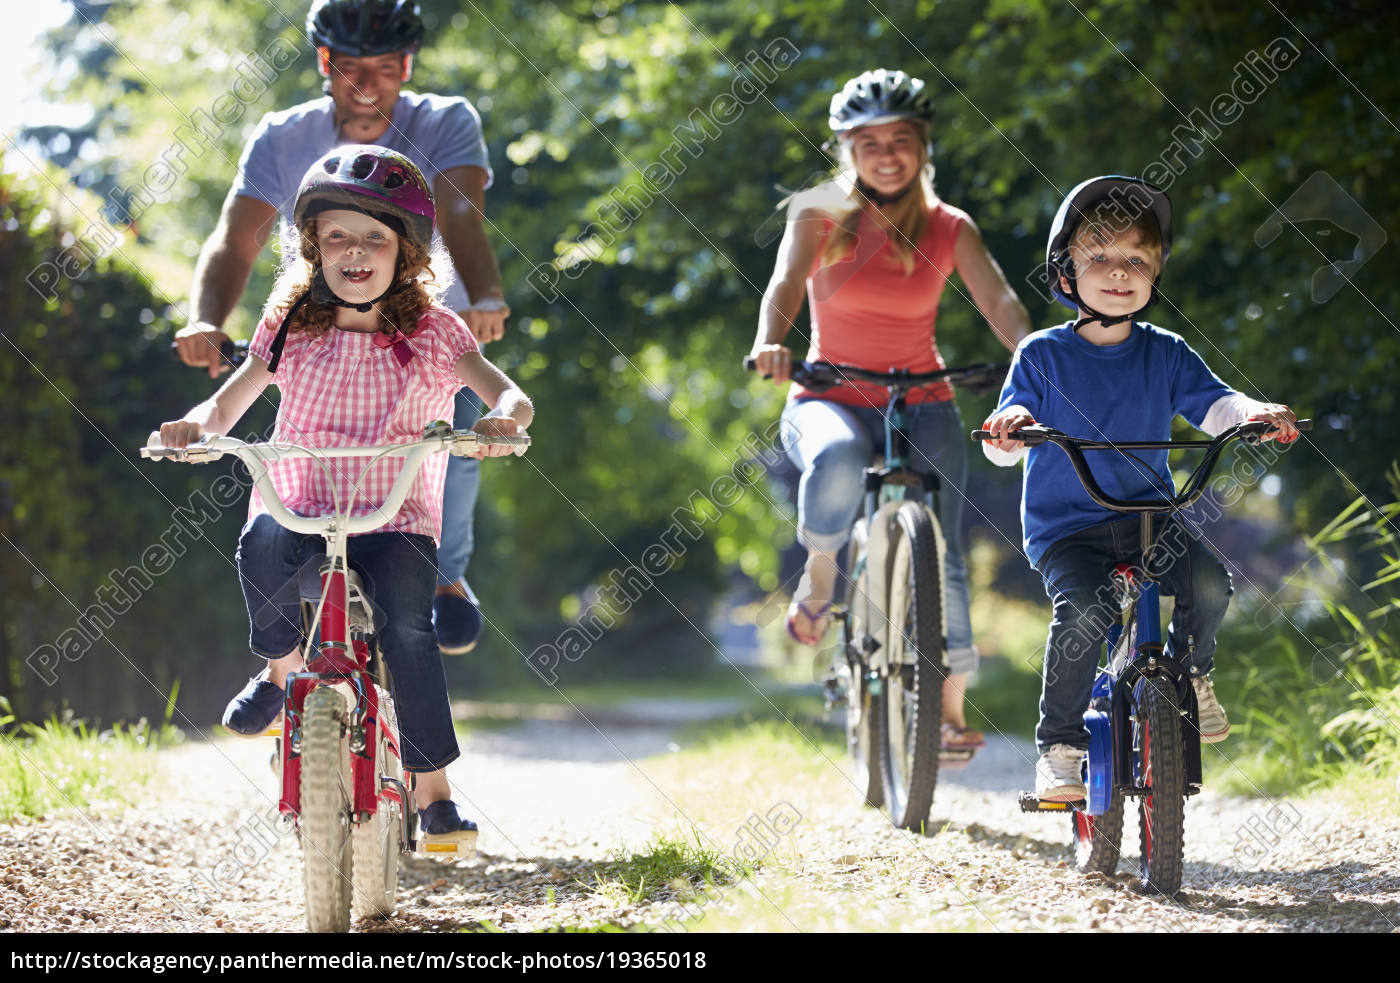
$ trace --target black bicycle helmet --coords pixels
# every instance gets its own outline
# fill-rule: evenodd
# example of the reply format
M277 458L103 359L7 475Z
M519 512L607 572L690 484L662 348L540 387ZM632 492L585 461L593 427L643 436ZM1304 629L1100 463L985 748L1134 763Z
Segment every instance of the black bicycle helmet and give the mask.
M829 112L829 125L833 132L841 134L863 126L877 125L907 119L929 124L934 116L933 106L922 80L911 77L902 71L874 69L850 80L832 99Z
M1161 266L1165 266L1171 248L1172 226L1171 203L1164 190L1140 178L1117 175L1107 175L1089 179L1076 186L1063 201L1055 217L1047 243L1045 272L1053 295L1062 304L1074 310L1082 310L1089 316L1083 320L1098 320L1105 326L1132 319L1156 302L1161 274L1160 267L1148 303L1132 314L1111 318L1097 313L1079 297L1070 246L1076 231L1083 219L1105 200L1115 201L1125 217L1139 215L1149 208L1158 223L1162 245ZM1070 283L1068 294L1060 286L1061 275Z
M410 0L317 0L308 14L306 30L315 47L358 57L363 57L394 53L413 53L421 45L424 30L417 3Z

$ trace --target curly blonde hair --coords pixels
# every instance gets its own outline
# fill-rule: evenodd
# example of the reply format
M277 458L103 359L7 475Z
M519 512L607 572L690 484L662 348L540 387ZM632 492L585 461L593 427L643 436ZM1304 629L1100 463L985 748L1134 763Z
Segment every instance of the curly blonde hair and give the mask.
M397 234L398 243L394 279L395 290L377 306L390 324L406 336L412 335L423 312L439 300L449 284L438 280L435 270L452 268L441 246L437 244L431 252L401 233L397 225L389 224ZM263 312L263 319L280 323L287 313L309 290L323 261L316 236L316 220L314 216L298 224L295 231L296 250L280 272ZM323 336L334 328L338 307L311 298L299 308L288 328L288 333L304 333L314 338ZM382 222L385 216L370 215Z

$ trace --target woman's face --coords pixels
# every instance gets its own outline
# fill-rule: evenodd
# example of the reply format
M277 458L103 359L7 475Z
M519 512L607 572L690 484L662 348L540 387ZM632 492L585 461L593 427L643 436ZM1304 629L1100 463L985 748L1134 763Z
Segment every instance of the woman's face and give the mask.
M869 187L883 195L894 195L904 190L918 175L924 160L924 134L916 124L903 120L879 125L863 127L853 131L849 139L851 153L858 176Z
M354 303L369 303L385 293L393 283L399 249L398 237L392 228L367 214L349 209L326 210L316 216L316 234L323 272L328 286L341 299Z

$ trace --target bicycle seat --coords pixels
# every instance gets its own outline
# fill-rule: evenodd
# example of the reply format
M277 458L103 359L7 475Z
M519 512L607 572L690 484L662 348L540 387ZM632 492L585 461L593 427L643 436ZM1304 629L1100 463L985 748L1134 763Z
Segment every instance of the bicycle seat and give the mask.
M348 613L351 630L372 634L382 628L384 623L383 614L373 602L372 595L366 588L360 575L353 568L346 571L348 599ZM301 600L314 605L320 602L322 589L320 568L318 563L307 563L299 570L299 588Z

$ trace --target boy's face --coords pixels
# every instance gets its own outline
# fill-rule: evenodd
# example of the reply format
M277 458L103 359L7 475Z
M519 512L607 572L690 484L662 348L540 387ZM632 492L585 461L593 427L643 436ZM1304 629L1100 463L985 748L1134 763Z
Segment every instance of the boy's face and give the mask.
M335 209L322 212L316 216L316 234L324 276L330 289L343 300L355 303L369 303L385 293L393 283L399 249L398 237L392 228L367 214L349 209Z
M1104 314L1114 316L1130 314L1145 307L1151 299L1153 283L1157 275L1157 254L1141 245L1139 234L1134 229L1115 236L1101 236L1101 242L1088 235L1077 235L1070 251L1075 267L1079 295L1092 308ZM1061 289L1068 293L1069 282L1061 276Z

